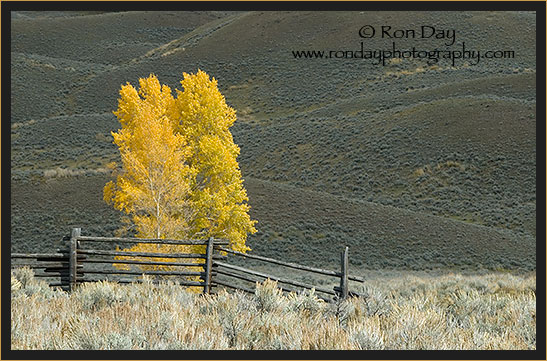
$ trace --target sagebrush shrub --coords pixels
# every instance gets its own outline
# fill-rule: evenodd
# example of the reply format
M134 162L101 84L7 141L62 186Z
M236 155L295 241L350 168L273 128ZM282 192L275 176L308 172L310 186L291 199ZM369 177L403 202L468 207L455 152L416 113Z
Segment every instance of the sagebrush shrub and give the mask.
M115 302L120 302L125 300L124 294L120 288L120 287L113 283L105 281L100 281L98 282L85 283L77 287L73 295L81 304L83 309L87 310L92 309L94 310L103 307L111 306Z
M12 277L19 281L21 284L21 288L27 287L25 286L31 282L35 282L34 273L29 267L22 267L20 268L16 268L11 271L11 273Z
M45 299L55 298L63 293L56 291L49 287L48 283L42 280L34 278L34 274L33 270L27 267L12 269L11 280L12 278L11 287L13 294L18 294L22 293L28 296L36 295Z
M385 348L384 333L381 328L379 322L379 317L375 317L368 319L362 323L357 323L351 326L350 330L351 340L356 343L359 347L359 349L366 350L381 350Z
M286 305L286 300L283 296L283 291L277 287L277 281L273 281L268 279L262 283L256 283L255 296L257 303L258 309L262 311L269 312L278 309L283 309Z
M18 290L22 288L22 283L16 278L12 275L11 278L11 292L17 291Z
M295 293L291 292L287 297L288 302L288 306L290 310L298 312L304 312L315 313L321 311L325 306L325 302L317 297L315 293L315 288L310 290L305 290L299 293Z

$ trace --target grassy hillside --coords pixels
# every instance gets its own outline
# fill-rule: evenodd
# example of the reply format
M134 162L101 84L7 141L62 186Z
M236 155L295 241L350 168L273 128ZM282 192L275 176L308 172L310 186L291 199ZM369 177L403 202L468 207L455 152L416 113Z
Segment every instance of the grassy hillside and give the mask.
M119 226L119 215L102 203L102 187L110 178L104 166L119 157L109 133L120 126L113 114L121 84L155 73L162 82L179 89L182 72L195 72L199 68L218 79L221 92L238 112L238 121L231 130L241 150L239 160L259 233L249 238L249 244L257 253L295 259L311 252L310 263L337 261L339 249L348 244L355 265L369 268L388 267L408 269L444 268L535 269L536 200L535 19L533 12L437 12L297 12L188 12L38 13L22 12L12 18L12 95L11 142L12 178L12 250L48 249L74 226L81 226L86 234L109 235ZM418 27L433 21L438 28L457 30L456 42L479 50L514 49L515 59L484 59L478 64L441 62L434 64L405 59L380 66L361 59L295 59L290 50L359 50L359 26L389 24L394 28ZM398 39L400 46L430 49L440 45L437 39ZM367 39L367 47L387 48L391 43L386 39Z
M305 190L298 187L248 177L245 183L250 200L252 218L259 220L259 231L248 239L248 243L255 253L317 266L326 265L333 269L339 268L339 252L346 246L350 246L350 264L353 269L408 269L417 270L442 268L466 270L487 269L536 269L535 239L531 236L422 213L321 192ZM118 213L102 202L102 188L109 178L99 173L61 178L53 178L38 184L12 184L12 234L18 236L11 248L21 252L46 251L54 247L62 247L61 238L70 232L71 227L81 227L86 235L112 235L121 226ZM95 192L82 192L81 188L98 190Z

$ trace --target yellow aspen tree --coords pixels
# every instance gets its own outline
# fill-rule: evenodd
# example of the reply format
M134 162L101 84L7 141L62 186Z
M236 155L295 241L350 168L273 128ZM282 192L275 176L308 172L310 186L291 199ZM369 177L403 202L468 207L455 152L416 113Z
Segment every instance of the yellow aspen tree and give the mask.
M256 232L254 225L256 221L251 220L248 213L250 206L246 203L248 199L239 167L236 159L240 151L239 147L234 143L230 128L236 120L236 111L227 105L224 97L218 89L217 82L214 78L210 79L205 72L200 70L195 74L183 73L184 78L181 82L184 91L177 90L177 97L170 116L178 121L176 128L177 133L183 136L191 150L190 156L186 160L192 171L192 176L190 181L192 206L196 213L189 224L192 237L199 239L212 237L230 240L231 249L244 252L251 249L245 245L248 234Z
M137 232L137 237L146 238L169 238L188 235L191 215L190 202L190 187L191 169L184 160L191 153L182 135L174 131L175 122L167 116L167 110L175 103L168 86L161 86L157 78L152 75L139 81L139 91L129 84L122 86L117 111L113 113L118 117L122 127L118 132L112 132L114 142L119 148L122 164L122 169L117 176L116 182L110 182L105 186L103 194L106 202L129 215ZM165 253L191 251L190 247L146 244L142 243L127 250L133 251ZM140 259L137 257L128 257L124 256L117 259ZM155 261L170 261L158 257ZM157 269L167 268L158 266L148 268Z
M183 91L177 90L177 98L173 98L170 87L160 85L155 75L139 80L139 91L129 84L122 86L116 114L122 126L118 132L113 132L114 142L119 148L122 166L115 182L109 182L104 189L104 200L129 215L137 231L137 237L151 238L205 239L213 237L229 240L232 249L242 251L250 250L245 244L247 234L257 232L248 213L250 207L237 161L239 147L234 143L229 128L236 119L235 110L228 106L218 89L216 80L201 71L194 75L184 74ZM151 245L142 243L126 250L168 253L181 252L204 253L204 246ZM169 267L152 267L156 269L169 269ZM157 261L170 261L167 257ZM123 256L119 259L128 259L131 257Z
M166 86L161 87L156 77L152 76L147 79L141 79L139 93L129 84L122 87L118 109L115 113L123 126L117 133L113 132L114 143L119 147L123 169L117 177L116 183L110 182L105 186L104 197L107 202L112 203L114 207L131 215L139 237L146 238L165 238L188 232L189 226L188 204L190 195L189 177L192 171L184 159L191 153L182 135L174 132L174 122L166 115L166 111L174 102L170 88Z

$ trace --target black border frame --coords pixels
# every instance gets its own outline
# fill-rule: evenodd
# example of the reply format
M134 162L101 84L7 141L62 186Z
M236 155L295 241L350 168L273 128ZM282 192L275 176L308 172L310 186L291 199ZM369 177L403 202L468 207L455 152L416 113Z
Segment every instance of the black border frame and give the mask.
M1 125L3 144L2 148L3 172L1 191L3 197L2 208L2 235L4 240L1 244L2 295L4 300L1 305L3 320L1 326L1 359L46 359L55 360L82 359L121 359L144 360L167 359L356 359L448 359L452 360L467 359L494 359L498 360L521 359L543 360L547 358L545 343L545 242L536 243L542 272L537 272L537 305L542 306L536 308L538 324L536 350L512 351L326 351L226 351L222 350L200 351L48 351L11 350L10 327L7 316L11 314L11 304L6 301L10 288L11 213L11 130L10 126L11 110L11 11L38 10L46 11L59 10L117 11L132 10L186 10L204 10L323 11L329 10L408 11L481 11L485 10L508 11L536 11L536 47L536 88L537 120L546 120L545 105L545 25L546 3L542 1L474 2L466 1L431 2L427 1L370 1L287 2L205 1L173 2L167 1L127 2L91 1L75 2L53 1L48 2L36 1L2 1L1 6L2 52L2 115L5 119ZM545 154L541 148L535 163L540 165L540 173L536 165L536 199L540 199L540 214L544 215L545 205ZM545 123L536 122L536 133L541 135L539 144L545 145ZM535 239L545 240L545 228L539 228ZM538 140L536 134L536 149L538 149ZM538 217L536 204L536 219L543 220ZM6 179L9 172L10 180Z

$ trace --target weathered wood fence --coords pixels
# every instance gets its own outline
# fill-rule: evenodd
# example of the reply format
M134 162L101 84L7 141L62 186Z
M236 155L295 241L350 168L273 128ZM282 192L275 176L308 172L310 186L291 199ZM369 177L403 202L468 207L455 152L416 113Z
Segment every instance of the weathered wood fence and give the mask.
M158 277L167 276L171 281L176 279L171 276L177 276L176 282L184 286L196 286L204 288L204 292L209 293L212 287L213 265L213 259L224 259L228 257L220 255L218 250L221 245L228 245L227 241L211 239L205 240L182 240L100 237L81 236L81 228L74 228L68 241L70 246L56 253L46 254L27 254L15 253L11 255L12 267L28 266L34 270L36 277L45 278L57 278L50 282L50 286L59 286L66 290L73 290L77 284L85 282L94 282L102 280L114 280L120 283L143 282L138 277L144 274ZM112 245L127 244L190 245L204 246L205 253L172 253L138 252L97 249L97 243L107 243ZM163 266L168 270L154 270L154 266ZM189 270L190 266L199 270ZM187 278L200 278L194 281ZM174 260L165 262L165 258ZM123 259L128 256L134 259ZM131 267L135 269L126 269Z
M121 283L142 282L141 275L155 276L156 282L167 277L171 281L175 281L181 285L203 287L203 293L211 293L212 289L219 286L253 293L256 282L268 279L276 281L281 289L288 292L314 288L318 297L328 301L337 298L359 295L349 290L349 281L364 282L364 279L348 274L348 246L341 254L341 264L339 272L301 265L256 255L237 252L227 248L229 242L212 238L207 240L179 240L81 236L81 228L74 228L70 237L65 237L70 246L55 253L33 254L12 253L11 257L12 268L26 266L33 269L36 277L49 279L50 286L57 286L69 291L84 282L94 282L104 280L111 280ZM339 285L332 288L318 287L311 284L277 276L224 262L228 259L227 255L260 261L292 269L334 277ZM95 245L100 243L113 245L128 244L143 244L204 246L204 253L172 253L138 252L98 249ZM168 267L158 271L159 266ZM165 258L174 260L165 262Z
M215 260L213 261L216 266L216 274L222 275L244 281L254 284L258 281L263 281L267 279L273 280L278 282L278 287L284 291L290 292L302 289L314 289L318 292L317 296L327 301L331 301L332 297L341 298L346 298L349 296L359 296L357 293L349 291L349 280L360 282L364 282L364 278L353 276L348 274L348 258L349 251L347 246L341 254L341 267L340 271L335 271L306 266L265 257L252 254L247 254L238 252L221 247L220 250L239 257L256 260L275 265L307 272L334 277L335 281L339 279L339 285L332 288L319 287L311 284L297 281L292 279L281 277ZM214 282L219 285L248 292L253 293L254 289L239 285L237 286L232 282L221 281L217 277Z

